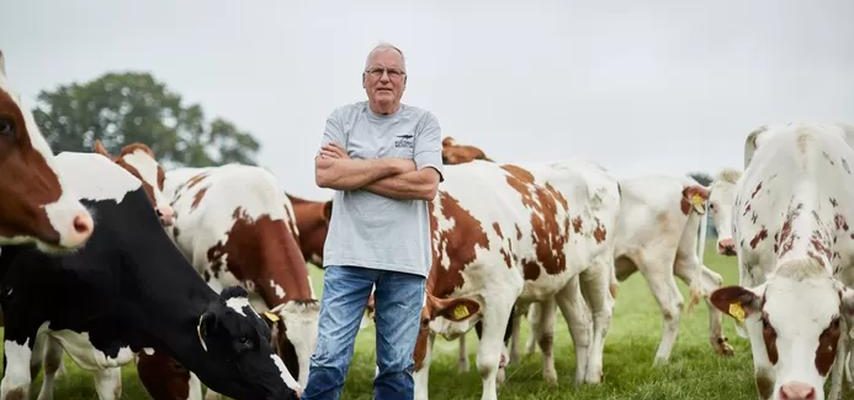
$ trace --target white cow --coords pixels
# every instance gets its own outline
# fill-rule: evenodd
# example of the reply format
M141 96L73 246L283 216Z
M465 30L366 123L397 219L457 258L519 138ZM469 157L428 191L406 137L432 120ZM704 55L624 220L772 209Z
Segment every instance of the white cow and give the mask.
M496 377L505 352L503 340L509 317L515 302L552 301L560 306L576 343L577 380L594 383L601 380L604 337L610 322L612 302L608 288L613 250L613 232L619 207L618 184L596 165L579 162L566 162L527 168L476 161L462 165L445 167L445 179L436 198L431 204L431 227L433 238L433 264L427 282L427 300L422 315L422 326L415 352L416 370L416 399L426 399L431 343L436 332L450 338L469 330L476 321L483 325L477 363L483 382L482 400L496 400ZM569 284L578 276L587 301L593 309L593 327L576 287ZM554 371L553 360L546 360L546 371ZM491 201L482 200L487 193Z
M854 189L851 166L854 161L854 133L836 125L795 123L761 128L749 135L745 148L746 170L736 185L732 227L739 265L741 285L720 289L712 295L712 303L741 323L751 340L756 385L761 399L820 400L825 399L824 382L833 367L835 382L840 383L847 346L845 317L854 313L854 267L854 234L847 223L854 217ZM828 398L839 399L839 385L835 385ZM838 351L840 362L834 363Z

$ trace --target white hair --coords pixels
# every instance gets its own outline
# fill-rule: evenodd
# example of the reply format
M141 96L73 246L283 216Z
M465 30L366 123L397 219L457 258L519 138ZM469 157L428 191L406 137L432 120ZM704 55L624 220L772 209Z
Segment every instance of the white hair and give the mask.
M404 71L406 70L405 59L403 52L397 47L389 43L385 42L381 42L372 49L369 53L366 59L365 66L366 70L370 65L371 59L374 53L383 51L387 51L391 50L395 51L399 53L401 58L401 66Z

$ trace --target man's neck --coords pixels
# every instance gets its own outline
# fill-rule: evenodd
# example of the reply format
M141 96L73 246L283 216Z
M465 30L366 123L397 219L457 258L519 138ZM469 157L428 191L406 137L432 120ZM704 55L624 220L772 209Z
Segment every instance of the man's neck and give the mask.
M400 103L384 104L375 104L369 102L369 106L372 112L379 115L388 116L393 114L397 112L400 108Z

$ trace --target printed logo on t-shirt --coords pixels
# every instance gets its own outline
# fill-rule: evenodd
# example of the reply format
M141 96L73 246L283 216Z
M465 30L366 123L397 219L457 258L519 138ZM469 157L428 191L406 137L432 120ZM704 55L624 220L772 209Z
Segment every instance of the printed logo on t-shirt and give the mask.
M410 133L404 133L396 135L396 139L394 143L395 148L414 148L414 135Z

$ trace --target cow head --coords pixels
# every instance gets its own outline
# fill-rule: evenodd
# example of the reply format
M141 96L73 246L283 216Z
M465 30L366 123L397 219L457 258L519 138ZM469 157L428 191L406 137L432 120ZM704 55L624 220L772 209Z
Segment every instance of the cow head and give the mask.
M321 202L302 199L288 194L288 197L293 207L296 222L299 233L298 239L301 250L306 260L322 268L323 248L328 232L332 211L332 201Z
M834 361L837 344L841 334L841 318L851 314L854 309L854 292L845 289L818 266L789 266L780 268L764 285L751 289L735 286L718 289L711 296L712 303L723 312L742 322L748 333L752 348L756 385L761 398L767 400L824 400L823 385Z
M732 229L734 204L736 193L736 184L741 175L741 171L727 169L720 172L710 186L709 204L709 208L713 224L718 234L717 246L717 250L719 254L730 256L736 255L736 247L734 242Z
M476 147L468 145L458 145L452 137L445 137L442 142L442 154L443 164L450 165L463 164L475 160L493 161L489 158L488 158L482 150Z
M263 314L273 327L273 336L277 353L281 355L288 370L298 375L298 382L303 386L307 384L310 358L315 349L317 338L317 327L319 316L319 305L317 301L292 301L282 304Z
M162 225L171 226L174 221L174 212L166 197L163 193L165 174L163 169L156 159L153 152L147 145L140 143L133 143L122 148L120 154L114 157L109 153L100 141L95 142L94 151L107 157L129 172L142 182L144 189L155 209Z
M288 371L280 357L274 353L270 343L271 333L269 328L250 305L246 291L239 287L230 287L222 291L219 301L211 303L199 319L197 327L198 338L203 350L203 354L216 362L203 362L204 367L196 371L202 380L213 389L234 398L273 399L297 399L294 390L301 391L301 387Z
M480 303L473 299L465 297L450 299L440 299L428 293L425 299L425 303L421 313L421 321L414 354L415 370L420 370L423 362L427 354L429 344L428 342L431 332L435 333L437 328L436 321L440 317L448 321L457 323L467 321L474 322L474 317L478 316L481 308Z
M91 235L93 230L93 218L75 196L66 189L55 165L52 152L36 124L30 111L12 94L7 84L2 53L0 53L0 171L0 244L13 244L35 242L41 250L52 252L80 248Z

